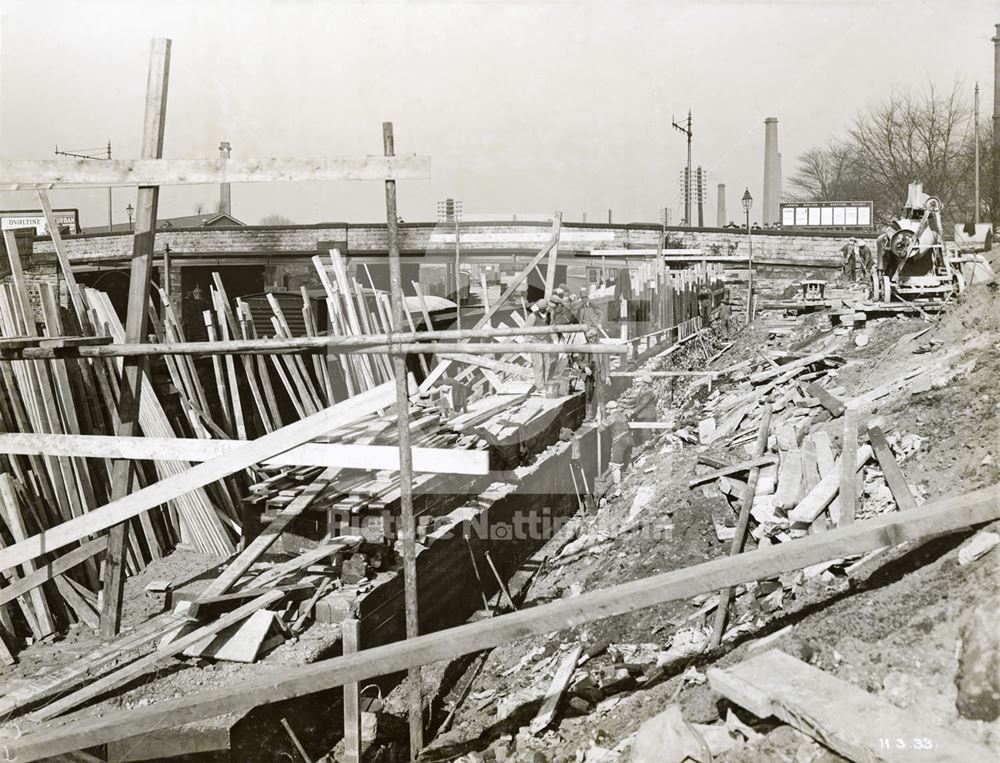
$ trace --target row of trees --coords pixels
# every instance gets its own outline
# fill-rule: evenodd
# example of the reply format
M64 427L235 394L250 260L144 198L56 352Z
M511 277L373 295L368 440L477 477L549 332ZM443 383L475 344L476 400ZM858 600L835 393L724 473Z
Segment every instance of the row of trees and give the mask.
M922 181L925 192L941 199L945 206L944 216L952 223L964 223L973 220L975 207L974 178L974 116L971 96L966 98L964 86L956 85L947 95L930 86L925 93L899 92L858 112L845 135L799 156L797 172L790 179L792 201L873 200L876 221L884 223L895 217L905 202L908 183ZM992 191L991 125L989 119L980 123L980 217L983 222L992 220Z

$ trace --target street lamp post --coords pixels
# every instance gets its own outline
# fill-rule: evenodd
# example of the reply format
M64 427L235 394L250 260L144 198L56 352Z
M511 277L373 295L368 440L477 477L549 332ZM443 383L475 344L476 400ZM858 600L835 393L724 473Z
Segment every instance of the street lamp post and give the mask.
M748 187L742 197L742 204L745 211L749 250L748 265L747 313L747 324L752 323L753 313L753 263L752 240L750 224L750 211L752 207L753 200Z
M130 230L133 230L133 221L134 207L129 203L126 208L126 212L128 217L129 222Z

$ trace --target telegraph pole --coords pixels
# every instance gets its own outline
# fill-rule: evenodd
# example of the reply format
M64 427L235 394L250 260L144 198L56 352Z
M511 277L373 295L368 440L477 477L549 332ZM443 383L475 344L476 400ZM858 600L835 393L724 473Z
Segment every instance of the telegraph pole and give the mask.
M691 211L692 154L692 117L690 109L687 117L686 128L672 119L672 126L680 132L685 134L687 138L687 159L685 183L685 219L688 227L692 226Z
M57 144L54 153L58 156L65 156L83 159L94 160L111 160L112 156L112 150L110 138L105 149L82 149L74 151L60 151ZM113 223L112 202L112 187L108 186L108 232L111 232ZM105 156L96 154L107 151Z
M979 86L977 81L975 86L974 105L974 124L975 166L974 181L975 191L974 195L975 203L974 222L977 226L980 221L980 166L979 123Z

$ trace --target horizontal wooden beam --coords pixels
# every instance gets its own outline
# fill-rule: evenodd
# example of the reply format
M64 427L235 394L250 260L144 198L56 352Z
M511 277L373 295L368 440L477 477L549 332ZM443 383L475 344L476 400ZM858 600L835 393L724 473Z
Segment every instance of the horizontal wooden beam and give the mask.
M0 345L0 359L47 359L71 357L97 358L102 357L151 357L171 355L203 356L229 354L320 354L455 351L479 353L483 347L492 351L493 345L477 344L471 345L454 340L578 333L587 330L581 323L556 327L539 326L535 327L449 330L434 332L404 332L343 337L326 335L313 337L277 337L261 339L151 343L122 343L99 346L47 346L43 340L24 341L20 338L7 347ZM565 344L558 351L565 351ZM442 346L445 350L433 350Z
M0 550L0 572L107 529L187 493L222 479L236 472L317 438L378 410L390 407L394 400L394 382L388 382L254 440L243 442L238 448L95 509Z
M224 159L150 159L94 161L70 159L40 160L0 160L0 190L42 190L63 187L98 186L153 186L255 182L430 179L430 158L425 156L362 156L358 157Z
M127 737L326 690L348 683L393 673L558 630L567 629L663 603L777 575L833 559L988 522L1000 517L1000 483L962 496L938 500L910 512L890 514L736 556L722 558L532 608L331 659L284 670L279 674L245 680L240 684L85 719L23 735L6 743L7 760L25 763Z
M228 454L245 445L245 440L209 440L189 438L122 437L87 435L0 433L0 454L37 455L69 457L192 462L202 462ZM262 464L274 466L314 466L369 470L399 470L399 447L340 443L307 443L263 460ZM489 456L487 451L413 447L414 471L428 473L482 475L489 474Z

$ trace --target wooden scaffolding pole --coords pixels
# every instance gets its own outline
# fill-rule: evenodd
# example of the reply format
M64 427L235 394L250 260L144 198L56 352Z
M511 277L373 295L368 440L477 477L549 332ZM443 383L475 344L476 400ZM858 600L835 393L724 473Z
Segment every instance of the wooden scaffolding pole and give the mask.
M149 300L159 188L155 186L143 186L137 191L135 231L125 329L127 342L142 342L146 339ZM157 38L152 41L148 77L142 149L142 159L158 159L162 157L171 43L169 39ZM100 630L103 637L114 637L120 629L122 600L125 580L124 560L128 536L128 521L111 528L105 564ZM118 437L138 435L139 403L145 369L145 358L124 358L119 405ZM131 493L135 463L123 460L114 464L112 482L112 502Z
M419 636L417 601L415 529L412 492L412 457L410 437L406 358L401 354L395 354L392 359L396 390L398 443L399 447L400 485L401 537L403 549L404 599L407 640ZM393 328L402 329L404 304L398 238L398 224L395 181L390 179L385 184L391 298L394 306ZM410 757L415 758L423 746L423 717L420 666L413 666L408 671L408 686ZM384 122L383 127L384 154L388 157L394 156L394 140L392 122Z

